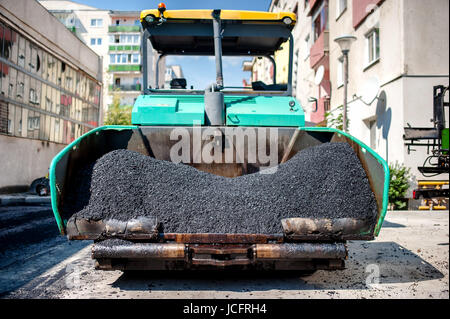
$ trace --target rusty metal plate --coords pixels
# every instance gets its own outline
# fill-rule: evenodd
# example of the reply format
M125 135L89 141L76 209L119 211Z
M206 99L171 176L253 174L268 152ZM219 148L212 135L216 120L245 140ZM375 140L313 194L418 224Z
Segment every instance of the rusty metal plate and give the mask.
M106 220L93 220L78 218L70 218L67 224L66 229L67 235L70 240L94 240L104 238L140 239L155 240L158 236L158 231L160 224L156 218L148 217L141 217L127 221L121 221L112 219Z
M345 244L341 243L286 243L284 244L257 244L255 251L256 260L263 259L274 259L278 260L287 259L324 259L347 258L347 249Z
M360 219L350 218L328 219L322 218L318 219L308 218L287 218L281 220L284 234L288 237L293 235L299 238L302 236L308 236L315 235L323 237L336 238L343 238L343 236L356 235L367 231L371 229L372 225L369 221Z
M254 245L249 244L245 245L234 244L230 245L223 244L219 245L199 245L195 244L193 245L189 245L189 249L192 253L197 254L212 254L219 255L236 254L240 254L247 255Z
M112 245L106 245L101 242L94 244L92 251L92 256L94 259L105 258L134 258L157 259L185 259L185 245L173 243L168 244L154 243L136 243Z

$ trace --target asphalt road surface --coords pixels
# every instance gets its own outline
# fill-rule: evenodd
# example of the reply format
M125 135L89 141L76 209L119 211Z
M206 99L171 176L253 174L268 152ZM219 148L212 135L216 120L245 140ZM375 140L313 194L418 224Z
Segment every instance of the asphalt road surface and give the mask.
M449 298L449 215L448 211L432 212L389 212L378 238L371 242L349 241L349 258L346 262L346 269L341 271L319 271L309 276L271 274L267 275L218 273L206 274L177 274L142 272L128 274L118 271L95 271L90 254L92 241L69 241L64 237L58 235L56 224L49 206L11 206L0 208L0 297L5 298L215 298L400 298Z

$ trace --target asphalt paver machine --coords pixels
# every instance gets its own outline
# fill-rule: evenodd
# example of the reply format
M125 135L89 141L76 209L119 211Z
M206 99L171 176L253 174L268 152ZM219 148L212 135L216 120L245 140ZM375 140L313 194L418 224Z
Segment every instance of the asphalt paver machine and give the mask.
M389 171L386 162L370 148L349 134L333 128L307 126L301 104L292 96L293 58L293 38L291 32L296 22L295 14L287 12L278 13L223 10L167 10L162 6L158 9L142 11L140 18L144 32L142 45L143 93L137 99L132 110L132 126L104 126L93 129L70 144L54 158L50 170L52 206L60 232L72 240L95 240L92 254L98 269L111 270L159 269L164 270L205 269L237 269L290 270L343 269L348 254L346 240L372 240L378 235L387 209ZM354 218L325 219L321 218L291 218L280 220L283 231L275 234L195 233L174 233L160 232L155 221L142 217L126 221L73 218L74 212L62 210L64 202L73 190L71 186L79 168L113 150L128 149L162 160L171 161L170 150L175 143L170 137L171 130L184 128L192 140L196 126L203 132L214 127L213 138L222 136L227 128L277 128L277 164L286 161L303 149L329 142L345 142L353 148L366 173L377 204L376 216L370 221ZM175 55L215 57L216 79L204 90L186 89L186 81L180 80L174 88L150 87L148 56L150 45L161 57ZM251 87L227 87L223 75L222 56L263 57L272 62L276 75L275 52L288 41L288 83L278 83L275 78L273 83L253 82ZM194 163L195 150L191 149L190 162L185 164L207 172L231 178L260 171L265 164L258 162L250 163L247 153L243 159L225 163ZM156 69L156 84L160 74Z

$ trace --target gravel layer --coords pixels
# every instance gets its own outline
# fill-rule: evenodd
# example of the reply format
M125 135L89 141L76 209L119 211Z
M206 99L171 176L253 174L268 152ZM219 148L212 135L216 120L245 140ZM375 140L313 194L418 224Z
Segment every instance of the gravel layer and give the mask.
M78 172L71 197L67 197L62 211L75 217L95 220L112 218L122 220L144 216L157 217L162 224L165 232L194 233L254 233L273 234L282 232L281 219L290 217L333 218L352 217L374 221L377 211L375 197L370 188L366 174L353 149L347 143L325 143L318 146L308 148L299 152L288 161L278 166L276 172L272 174L255 173L233 178L222 177L200 171L191 166L158 160L129 150L116 150L106 154Z

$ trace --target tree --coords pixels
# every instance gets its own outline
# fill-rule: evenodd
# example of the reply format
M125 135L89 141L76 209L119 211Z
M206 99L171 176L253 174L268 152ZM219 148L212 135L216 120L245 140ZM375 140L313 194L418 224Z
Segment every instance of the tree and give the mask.
M120 97L117 91L113 95L112 103L108 106L108 110L106 116L105 125L131 125L131 116L132 106L122 106L120 103Z

